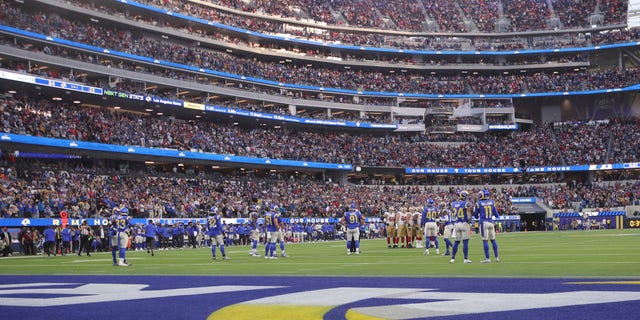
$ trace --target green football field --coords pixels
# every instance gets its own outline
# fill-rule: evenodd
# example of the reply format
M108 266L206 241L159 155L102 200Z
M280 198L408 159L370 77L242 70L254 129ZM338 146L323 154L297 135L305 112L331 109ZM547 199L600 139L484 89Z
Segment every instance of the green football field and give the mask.
M602 230L598 231L530 232L498 234L498 240L501 263L480 264L483 257L482 243L478 235L473 235L470 241L470 254L471 264L463 264L461 246L455 264L448 263L450 258L436 254L432 247L430 255L424 255L424 249L388 248L384 239L366 240L361 241L361 255L347 255L345 242L337 241L295 244L287 244L286 251L289 257L273 260L249 256L249 247L241 246L226 247L229 260L223 262L218 251L218 261L212 261L210 248L158 251L154 257L140 251L127 253L127 259L133 265L129 267L112 267L111 253L95 253L90 257L73 255L46 258L42 256L0 258L0 274L22 274L26 275L47 274L82 275L258 275L279 276L283 275L312 276L458 277L564 277L625 278L640 279L640 230ZM264 246L260 243L258 253L264 255ZM444 243L441 239L440 245L443 253Z

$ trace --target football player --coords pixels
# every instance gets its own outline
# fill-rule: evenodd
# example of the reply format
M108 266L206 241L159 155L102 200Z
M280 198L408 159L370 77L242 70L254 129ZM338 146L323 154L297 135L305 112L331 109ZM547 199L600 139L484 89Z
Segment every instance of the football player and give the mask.
M439 254L439 245L437 237L438 233L438 229L437 220L439 215L438 213L438 209L435 204L435 201L431 198L427 198L427 205L424 207L421 218L421 223L424 227L425 239L433 239L436 250L436 254ZM429 254L429 245L426 245L424 254L427 255Z
M415 239L416 233L416 224L414 218L414 213L416 209L412 206L411 206L407 208L406 225L407 230L407 234L406 238L407 248L414 248L413 241Z
M207 225L212 244L212 257L214 261L217 260L216 253L216 247L219 246L220 247L220 251L223 257L222 260L227 260L224 243L224 237L223 226L220 214L218 212L218 208L214 206L210 210L211 216L208 217Z
M274 205L270 211L265 212L265 218L264 222L266 227L267 235L267 242L265 245L265 259L277 259L276 250L276 243L278 239L281 227L279 218L276 216L276 212L277 206Z
M490 192L486 189L479 192L479 199L474 210L474 217L479 220L479 228L481 233L481 237L483 241L483 247L485 255L485 259L480 262L483 263L487 263L491 262L488 241L491 241L495 259L496 262L499 262L498 247L496 240L496 235L495 231L494 220L499 219L499 214L495 206L494 201L489 199Z
M394 208L390 207L388 212L384 212L384 219L386 226L387 235L386 240L387 240L388 248L397 248L398 241L396 229L396 213Z
M408 211L408 207L401 207L397 214L398 219L397 220L397 236L402 248L404 248L406 244L408 248L409 243L406 243L407 236Z
M259 254L257 254L257 246L260 239L259 227L258 223L260 208L261 206L255 205L250 213L250 222L249 226L250 230L250 235L252 243L252 248L249 253L252 257L259 257Z
M450 263L454 263L460 242L462 241L463 245L464 263L471 263L472 261L468 259L468 246L470 231L470 226L469 222L471 221L470 204L467 200L469 194L467 190L463 190L458 193L458 200L451 203L453 217L455 237L454 237L455 241L452 252Z
M131 217L128 216L128 210L122 211L122 208L115 207L113 210L113 214L111 220L110 235L110 239L112 251L112 255L114 266L120 266L125 267L130 265L126 261L126 252L129 239L129 234L131 226ZM118 259L116 262L116 250L118 250Z
M450 249L453 245L450 239L451 238L454 226L453 224L451 210L447 207L445 203L441 203L440 220L444 225L443 236L446 246L446 250L443 256L450 256Z
M411 220L414 227L414 234L416 241L415 240L416 244L415 247L418 248L422 248L423 233L424 233L422 226L420 225L421 213L419 210L419 207L413 207L413 210Z
M355 254L359 255L360 251L359 249L360 243L359 239L360 233L360 225L364 224L365 220L361 213L357 208L355 204L351 204L349 211L345 212L344 216L340 219L340 223L347 228L346 238L347 240L347 254L350 255L351 251L352 243L355 247Z
M280 226L278 231L277 236L276 242L279 243L280 248L281 252L281 257L287 257L287 255L285 251L285 237L286 227L284 223L283 222L281 212L279 206L275 205L273 211L274 209L274 217L278 222L279 226ZM274 255L276 250L274 248Z

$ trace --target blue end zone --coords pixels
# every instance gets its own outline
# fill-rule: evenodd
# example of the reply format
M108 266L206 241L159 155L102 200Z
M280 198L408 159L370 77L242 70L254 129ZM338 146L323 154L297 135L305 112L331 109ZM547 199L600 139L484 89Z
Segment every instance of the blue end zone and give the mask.
M294 277L140 276L0 276L0 312L2 319L109 319L164 320L187 319L217 319L218 310L253 310L250 316L238 314L226 319L261 319L260 309L265 305L252 300L267 298L264 302L277 308L297 305L292 309L311 310L319 304L330 309L316 314L311 313L308 319L348 319L352 314L364 319L372 317L398 319L471 319L475 320L518 319L589 319L639 319L640 281L631 281L616 283L612 280L546 279L396 278ZM282 319L291 319L285 311Z

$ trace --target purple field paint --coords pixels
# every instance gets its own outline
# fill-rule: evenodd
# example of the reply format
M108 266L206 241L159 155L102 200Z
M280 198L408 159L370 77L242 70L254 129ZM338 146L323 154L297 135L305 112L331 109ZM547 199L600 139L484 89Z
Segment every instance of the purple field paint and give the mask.
M235 277L161 276L0 276L0 314L3 319L83 319L134 319L138 320L213 319L278 319L261 310L267 305L282 310L282 319L290 319L295 316L296 309L309 310L310 319L345 319L350 315L356 315L362 319L369 317L396 319L469 319L477 320L530 319L586 320L603 319L640 319L640 280L631 281L563 279L390 278L304 277Z

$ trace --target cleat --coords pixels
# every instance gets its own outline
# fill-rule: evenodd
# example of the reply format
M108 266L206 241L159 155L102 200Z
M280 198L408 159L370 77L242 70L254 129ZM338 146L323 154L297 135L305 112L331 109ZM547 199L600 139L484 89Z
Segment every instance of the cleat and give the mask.
M251 254L252 257L260 257L260 255L256 253Z
M451 258L453 259L450 259L449 263L453 264L454 262L455 264L455 259Z
M117 265L121 267L126 267L130 265L126 263L127 262L123 260L125 259L119 259L119 261Z
M472 263L472 261L468 259L464 259L464 263L467 264Z
M214 260L212 261L216 261L217 259L218 258L214 256L212 259Z
M355 254L358 255L359 255L359 251L356 251Z
M286 253L282 253L281 256L282 257L284 258L287 257Z
M481 260L480 263L489 263L492 261L489 259L483 259L485 260Z
M347 255L351 255L351 251L349 251L348 250Z
M229 260L229 258L225 256L223 256L222 260Z
M264 257L265 259L269 259L270 257L265 255Z
M444 253L443 256L450 256L450 252L448 251Z
M497 256L495 259L495 262L500 262L500 260Z
M439 249L436 249L436 254L440 254L440 253Z
M398 248L398 246L396 245L394 245L393 248Z
M413 247L410 243L409 245L408 243L407 248L413 248Z
M151 252L151 256L154 256L154 254L155 253Z
M429 250L428 249L424 251L424 255L429 255Z
M388 248L392 248L392 246L390 245L388 245Z

